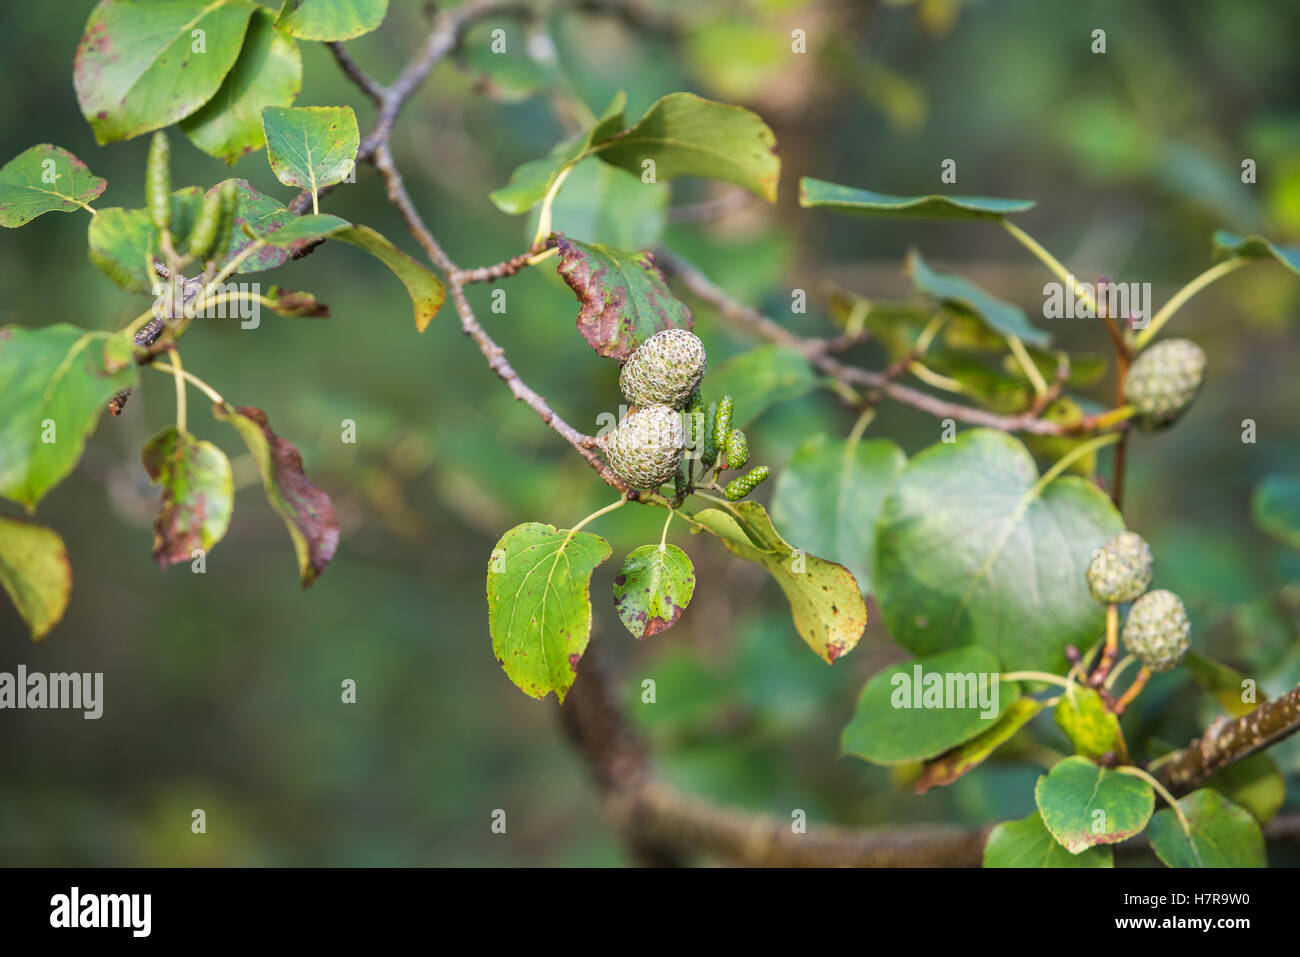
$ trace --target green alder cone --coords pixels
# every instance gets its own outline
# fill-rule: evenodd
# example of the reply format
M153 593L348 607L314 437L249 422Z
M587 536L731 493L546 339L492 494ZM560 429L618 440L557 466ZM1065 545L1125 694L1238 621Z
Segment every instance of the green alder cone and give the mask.
M170 148L166 134L158 130L152 137L146 163L146 203L152 224L160 231L170 228L171 214L171 193Z
M625 363L620 374L620 388L630 404L639 407L662 405L681 410L696 390L705 371L706 357L703 345L693 333L681 328L669 328L655 334L645 341Z
M1165 590L1157 590L1145 594L1135 602L1130 611L1122 633L1125 646L1140 659L1145 667L1154 672L1168 671L1180 663L1186 654L1190 640L1190 623L1181 599L1175 593Z
M726 464L729 469L737 470L744 467L749 458L749 454L746 434L741 429L732 429L727 438L726 451Z
M1095 556L1086 573L1088 583L1093 596L1104 605L1133 601L1145 592L1151 581L1153 560L1149 545L1136 533L1125 531L1118 534Z
M1192 403L1203 382L1206 354L1196 343L1186 339L1172 339L1161 341L1142 352L1133 363L1128 375L1126 386L1126 397L1136 410L1135 422L1145 431L1152 431L1172 425Z
M652 405L630 413L606 440L605 454L610 467L632 487L644 489L653 489L674 478L679 468L685 448L685 436L680 413L667 405Z
M733 501L742 499L770 476L772 470L767 466L758 466L746 474L735 479L728 483L724 490L724 495L726 499Z
M713 419L713 434L712 439L716 450L720 452L725 451L725 446L731 431L734 408L732 396L728 394L723 396L717 404Z
M716 462L718 455L718 450L714 425L719 404L718 402L710 402L704 414L704 440L702 462L703 468L712 468Z

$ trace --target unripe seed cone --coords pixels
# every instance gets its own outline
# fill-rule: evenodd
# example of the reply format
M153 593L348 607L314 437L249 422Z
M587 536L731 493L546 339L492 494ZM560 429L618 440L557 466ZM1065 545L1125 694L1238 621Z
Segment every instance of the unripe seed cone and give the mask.
M640 407L664 405L681 410L699 384L705 371L706 357L702 343L694 334L684 329L672 328L657 333L645 341L625 363L620 374L620 388L630 404Z
M1135 423L1146 432L1171 425L1190 405L1202 384L1207 355L1196 343L1186 339L1171 339L1159 342L1142 352L1134 361L1129 371L1126 386L1126 397L1136 410Z
M1151 581L1153 560L1149 545L1136 533L1125 531L1115 536L1094 559L1087 570L1086 577L1093 596L1100 602L1109 604L1133 601L1145 592Z
M1152 672L1168 671L1181 662L1188 649L1190 637L1190 624L1181 599L1175 594L1166 590L1156 590L1143 595L1133 604L1123 630L1124 645Z
M685 448L685 436L680 413L667 405L653 405L635 410L624 418L606 440L605 455L610 467L632 487L652 490L675 477Z

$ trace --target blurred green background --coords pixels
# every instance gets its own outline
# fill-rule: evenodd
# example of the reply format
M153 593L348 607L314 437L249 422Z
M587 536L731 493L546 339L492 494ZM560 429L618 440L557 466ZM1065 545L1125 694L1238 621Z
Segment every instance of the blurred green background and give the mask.
M67 539L76 584L66 620L37 646L6 602L0 609L0 670L104 672L105 712L97 722L67 711L0 713L0 864L535 865L624 863L582 767L559 735L556 704L523 697L496 666L487 631L483 573L495 538L521 520L569 525L611 498L582 462L489 372L449 307L418 337L403 290L382 266L350 247L329 244L260 280L312 291L333 310L325 321L265 316L256 332L225 322L199 323L184 340L185 365L237 403L257 405L303 453L309 477L333 496L344 527L338 555L313 590L299 591L290 544L237 437L191 392L191 428L229 451L241 486L233 524L200 576L179 565L162 574L149 556L156 497L138 460L142 442L174 418L171 381L148 371L121 418L102 420L79 470L44 501L37 516ZM416 203L459 264L495 263L525 248L529 224L496 211L486 194L565 135L575 98L597 113L622 88L633 117L664 93L685 89L754 108L776 131L783 164L779 204L741 203L716 222L670 222L665 240L740 298L788 318L791 289L810 290L811 314L791 319L800 330L828 332L819 296L831 282L874 297L906 294L901 258L909 245L1038 316L1047 273L1004 233L990 225L853 220L797 208L800 175L901 194L943 191L1038 199L1021 224L1082 276L1153 282L1158 302L1207 266L1214 228L1300 239L1300 6L1219 0L1045 4L1036 0L807 3L790 0L694 0L642 5L666 31L599 14L558 12L547 22L557 64L531 59L549 46L505 17L480 25L405 110L393 143ZM829 669L801 644L776 586L677 523L672 537L693 556L701 586L675 629L640 645L619 624L609 596L616 560L593 578L594 630L667 777L696 793L779 814L858 824L935 820L981 823L1028 814L1039 767L1030 748L921 798L884 770L838 756L838 734L866 677L899 654L875 622L855 653ZM1251 527L1248 495L1264 475L1300 472L1296 320L1300 281L1276 265L1240 271L1196 299L1174 322L1211 354L1208 388L1178 429L1132 442L1126 517L1155 547L1158 585L1181 592L1192 612L1196 647L1257 675L1272 692L1300 681L1296 640L1300 558ZM98 149L72 94L71 61L92 0L5 5L0 33L0 158L45 141L67 147L110 183L96 206L142 206L145 138ZM575 300L549 267L506 281L506 313L491 312L488 286L470 290L481 319L521 372L574 426L592 433L619 401L615 368L574 334ZM84 215L50 215L0 237L0 323L118 328L143 308L86 261ZM824 391L768 410L749 433L755 460L778 466L807 435L847 432L853 419ZM1179 674L1159 678L1125 722L1131 736L1186 742L1214 712ZM383 28L347 46L379 80L390 80L427 28L421 2L394 0ZM322 205L417 251L369 168ZM305 44L302 105L352 103L365 132L374 113L319 44ZM617 557L657 536L662 516L628 507L599 523ZM934 419L887 407L867 434L894 436L910 454L939 439ZM232 173L172 130L175 185L209 185ZM595 239L654 237L661 204L588 218ZM696 309L712 365L752 344ZM1065 347L1106 351L1099 324L1065 320L1048 327ZM233 167L263 192L289 200L258 152ZM728 194L730 188L673 183L674 207ZM572 178L565 216L578 223L595 168ZM1294 785L1300 752L1294 741L1274 752ZM487 52L489 29L506 30L507 56ZM207 810L207 835L190 834L190 809ZM644 677L657 679L658 703L638 704ZM943 159L957 160L957 187L938 182ZM1245 157L1259 164L1256 186L1239 182ZM1258 444L1241 444L1242 418L1257 422ZM808 53L790 53L791 30L807 31ZM340 682L357 681L357 704L340 704ZM340 443L341 420L356 421L358 444ZM878 369L886 359L871 345L855 357ZM1089 51L1095 28L1107 30L1107 53ZM489 829L496 808L508 812L507 835ZM1042 745L1065 747L1047 721Z

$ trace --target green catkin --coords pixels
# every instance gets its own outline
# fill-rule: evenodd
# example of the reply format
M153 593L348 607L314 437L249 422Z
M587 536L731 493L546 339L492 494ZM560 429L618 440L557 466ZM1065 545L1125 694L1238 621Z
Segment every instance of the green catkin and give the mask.
M770 476L772 470L767 466L758 466L746 474L735 479L728 483L724 490L724 495L727 500L735 501L743 498Z
M167 230L171 225L171 183L169 142L162 130L154 133L148 153L146 169L146 203L151 221L158 230Z
M713 417L713 456L708 459L708 465L712 467L719 451L725 451L725 446L731 431L731 427L734 405L731 395L724 395L717 404L715 413Z
M675 477L674 484L675 495L679 498L684 497L689 484L684 463L679 469Z
M704 436L702 465L707 469L712 467L716 461L718 454L714 424L718 406L718 402L710 402L704 415Z
M210 192L204 196L200 211L191 230L188 243L187 256L193 260L204 261L212 253L220 230L224 205L222 195L218 192Z
M220 258L230 246L233 235L236 215L238 207L238 187L234 181L226 181L219 191L221 206L220 224L211 255L215 258Z
M741 429L732 429L728 435L726 446L726 464L728 469L738 470L744 467L749 457L749 452L746 434Z

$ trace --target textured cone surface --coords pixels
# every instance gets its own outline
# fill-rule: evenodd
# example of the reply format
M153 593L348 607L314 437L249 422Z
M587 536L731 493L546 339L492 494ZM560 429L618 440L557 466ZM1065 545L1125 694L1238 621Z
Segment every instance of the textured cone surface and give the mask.
M680 413L667 405L652 405L631 413L619 424L606 443L606 458L611 468L631 486L644 489L656 488L666 482L674 479L681 461L685 444L685 436Z
M673 328L659 332L645 341L626 362L620 374L620 388L630 404L640 407L664 405L681 410L698 386L705 370L706 357L703 345L695 334L683 329Z
M1169 671L1182 660L1189 646L1190 624L1181 599L1169 590L1155 590L1144 595L1132 606L1123 631L1123 639L1127 648L1142 661L1147 668L1154 672Z
M1087 580L1093 596L1100 602L1108 604L1133 601L1145 592L1151 581L1153 560L1149 545L1136 533L1126 531L1118 534L1096 556L1087 571Z
M1137 410L1136 423L1145 430L1158 429L1172 424L1193 401L1202 383L1206 361L1206 354L1196 343L1186 339L1172 339L1159 342L1139 355L1130 369L1126 386L1126 397Z

